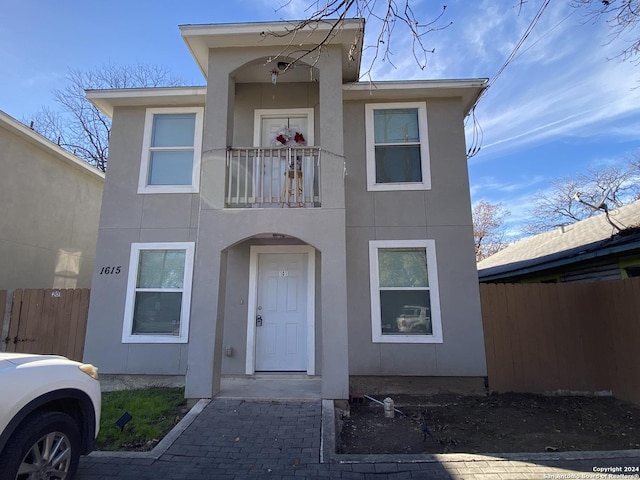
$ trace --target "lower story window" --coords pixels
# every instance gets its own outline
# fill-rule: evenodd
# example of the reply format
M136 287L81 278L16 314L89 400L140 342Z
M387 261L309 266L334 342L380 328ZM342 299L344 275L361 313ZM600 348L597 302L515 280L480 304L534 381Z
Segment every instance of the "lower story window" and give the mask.
M132 245L129 269L128 285L123 333L123 343L185 343L188 339L188 329L190 306L194 243L137 243Z
M370 268L372 323L372 341L388 343L439 343L443 341L442 336L436 262L435 245L434 240L421 240L395 241L370 241Z

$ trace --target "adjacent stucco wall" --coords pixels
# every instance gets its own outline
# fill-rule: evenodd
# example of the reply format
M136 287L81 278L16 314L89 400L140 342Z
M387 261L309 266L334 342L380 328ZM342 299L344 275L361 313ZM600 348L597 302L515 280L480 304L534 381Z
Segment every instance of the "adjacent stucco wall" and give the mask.
M118 108L114 113L111 134L109 168L105 183L103 203L99 232L85 347L84 359L99 366L102 373L173 375L186 373L187 344L122 344L122 333L131 244L138 242L180 242L195 241L198 218L199 197L195 194L157 194L147 195L137 194L145 113L145 108ZM101 275L100 271L103 266L121 266L119 274Z
M486 368L478 285L474 254L468 177L465 152L462 109L458 99L427 99L427 107L432 189L427 191L367 192L366 179L365 140L365 111L363 102L350 102L345 105L345 150L348 174L345 183L347 211L346 219L349 335L349 362L351 375L462 376L486 376ZM409 240L414 239L435 239L436 246L440 299L444 342L440 344L407 344L373 343L371 337L371 318L368 241L373 240Z
M66 157L60 148L44 139L33 139L37 134L30 132L24 133L19 125L10 119L8 123L0 122L0 227L0 289L29 288L85 288L91 285L103 185L103 177L82 165L76 165Z

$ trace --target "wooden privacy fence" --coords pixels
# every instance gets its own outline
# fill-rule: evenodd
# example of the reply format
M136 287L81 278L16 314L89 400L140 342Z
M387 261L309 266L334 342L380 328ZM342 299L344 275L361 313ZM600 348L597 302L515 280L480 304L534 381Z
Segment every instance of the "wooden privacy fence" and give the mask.
M587 283L543 284L481 284L480 288L489 381L491 391L546 392L611 392L618 398L640 403L640 278Z
M616 397L640 404L640 278L588 283L543 284L480 284L489 383L491 391L548 392L589 392L611 391ZM0 322L4 319L2 345L8 352L56 353L78 360L82 359L89 301L89 289L48 290L28 290L0 291Z
M2 330L7 334L2 340L7 352L37 353L62 355L81 362L83 354L90 293L90 289L17 289L10 292L0 290L0 314L9 304L9 311L0 316L0 320L9 318L8 327ZM12 295L12 301L6 302L7 295Z

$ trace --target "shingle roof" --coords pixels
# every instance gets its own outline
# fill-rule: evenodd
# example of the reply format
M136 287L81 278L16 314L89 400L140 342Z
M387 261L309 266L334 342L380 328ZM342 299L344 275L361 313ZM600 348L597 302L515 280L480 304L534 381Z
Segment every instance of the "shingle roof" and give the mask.
M607 221L603 213L570 225L537 235L522 239L478 263L477 266L480 278L488 276L520 269L580 254L587 250L591 251L615 244L620 244L622 239L627 239L626 235L618 235L618 231ZM610 219L623 229L629 229L640 226L640 200L609 212Z

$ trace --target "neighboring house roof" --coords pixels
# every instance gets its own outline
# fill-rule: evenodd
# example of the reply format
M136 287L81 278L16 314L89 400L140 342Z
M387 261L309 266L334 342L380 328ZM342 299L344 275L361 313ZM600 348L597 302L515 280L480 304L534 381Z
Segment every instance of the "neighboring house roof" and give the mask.
M59 160L71 167L82 171L98 178L104 181L105 173L99 170L33 130L4 112L0 110L0 126L28 142L46 151Z
M628 251L640 247L640 200L609 212L611 220L623 230L619 233L606 219L605 214L597 215L573 224L537 235L522 239L477 264L480 281L489 281L512 276L536 272L610 254Z

